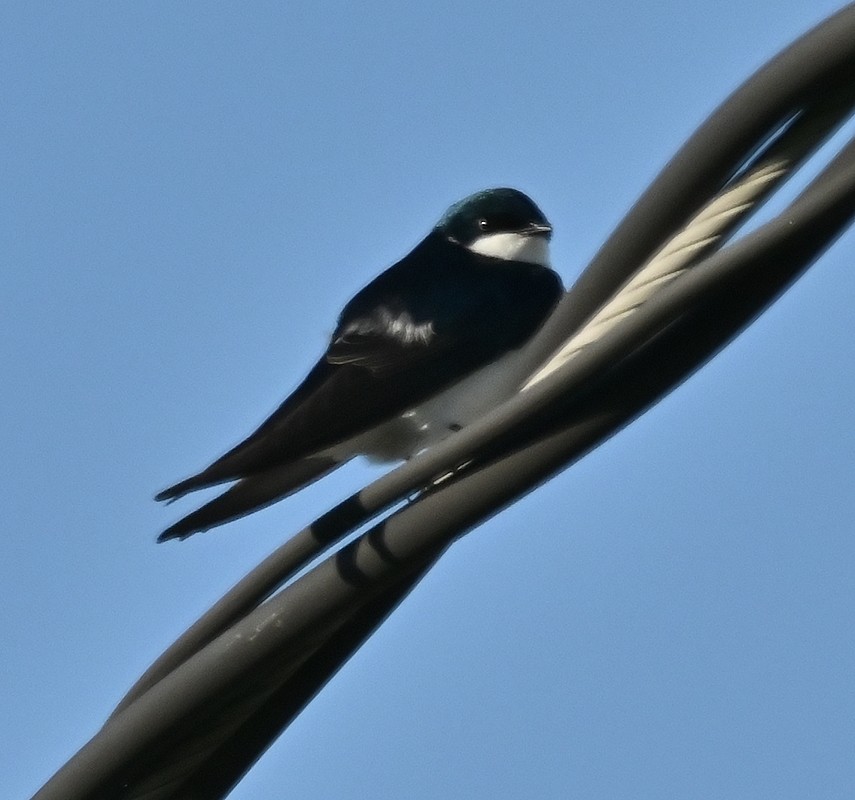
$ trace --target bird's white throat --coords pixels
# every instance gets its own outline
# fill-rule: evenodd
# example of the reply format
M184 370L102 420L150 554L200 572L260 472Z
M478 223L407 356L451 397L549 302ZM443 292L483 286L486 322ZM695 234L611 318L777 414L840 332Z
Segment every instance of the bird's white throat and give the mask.
M511 232L490 233L481 236L468 245L468 249L479 254L504 260L523 262L534 264L546 267L550 266L548 239L542 236L534 236Z

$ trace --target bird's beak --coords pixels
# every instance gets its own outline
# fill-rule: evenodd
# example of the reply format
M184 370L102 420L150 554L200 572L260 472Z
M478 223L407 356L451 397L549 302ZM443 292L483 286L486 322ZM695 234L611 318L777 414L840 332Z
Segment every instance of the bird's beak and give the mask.
M532 222L518 232L527 236L545 236L548 240L551 236L552 232L552 226L547 223L536 223Z

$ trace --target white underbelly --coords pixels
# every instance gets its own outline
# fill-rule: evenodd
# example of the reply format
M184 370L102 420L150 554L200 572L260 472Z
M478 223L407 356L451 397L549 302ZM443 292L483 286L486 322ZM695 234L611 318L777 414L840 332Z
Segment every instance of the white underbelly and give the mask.
M436 443L481 417L514 394L534 369L527 346L506 355L451 386L441 393L406 411L397 418L330 448L325 454L343 460L360 454L376 461L408 459L419 451Z

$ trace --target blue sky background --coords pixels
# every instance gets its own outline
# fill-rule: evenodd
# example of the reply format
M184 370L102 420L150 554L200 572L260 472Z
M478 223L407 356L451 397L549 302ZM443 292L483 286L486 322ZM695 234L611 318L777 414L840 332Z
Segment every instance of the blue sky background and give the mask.
M203 466L251 430L294 386L323 348L341 305L364 283L411 248L453 200L482 187L506 183L531 193L555 224L554 260L569 285L654 174L717 103L777 50L839 6L837 0L626 4L492 3L43 3L11 1L0 8L0 366L0 500L6 512L0 573L0 618L6 642L0 665L0 797L27 798L90 737L141 671L217 597L291 533L378 472L360 462L266 512L183 543L156 546L154 536L192 503L163 509L152 501L153 492ZM272 748L232 797L419 798L849 798L855 781L855 575L853 237L850 233L760 321L684 386L605 446L460 542Z

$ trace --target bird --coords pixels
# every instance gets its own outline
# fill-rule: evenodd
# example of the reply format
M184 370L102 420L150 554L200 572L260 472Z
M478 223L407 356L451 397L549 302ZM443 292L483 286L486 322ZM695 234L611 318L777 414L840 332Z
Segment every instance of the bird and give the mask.
M476 192L450 206L426 237L411 252L367 284L344 306L326 350L302 382L254 432L203 470L161 491L154 499L171 502L189 492L224 483L233 484L221 494L162 531L157 541L180 539L241 517L294 493L359 454L376 461L403 460L448 437L511 396L527 377L524 350L565 292L561 278L550 266L549 245L553 228L539 207L520 190L503 187Z

